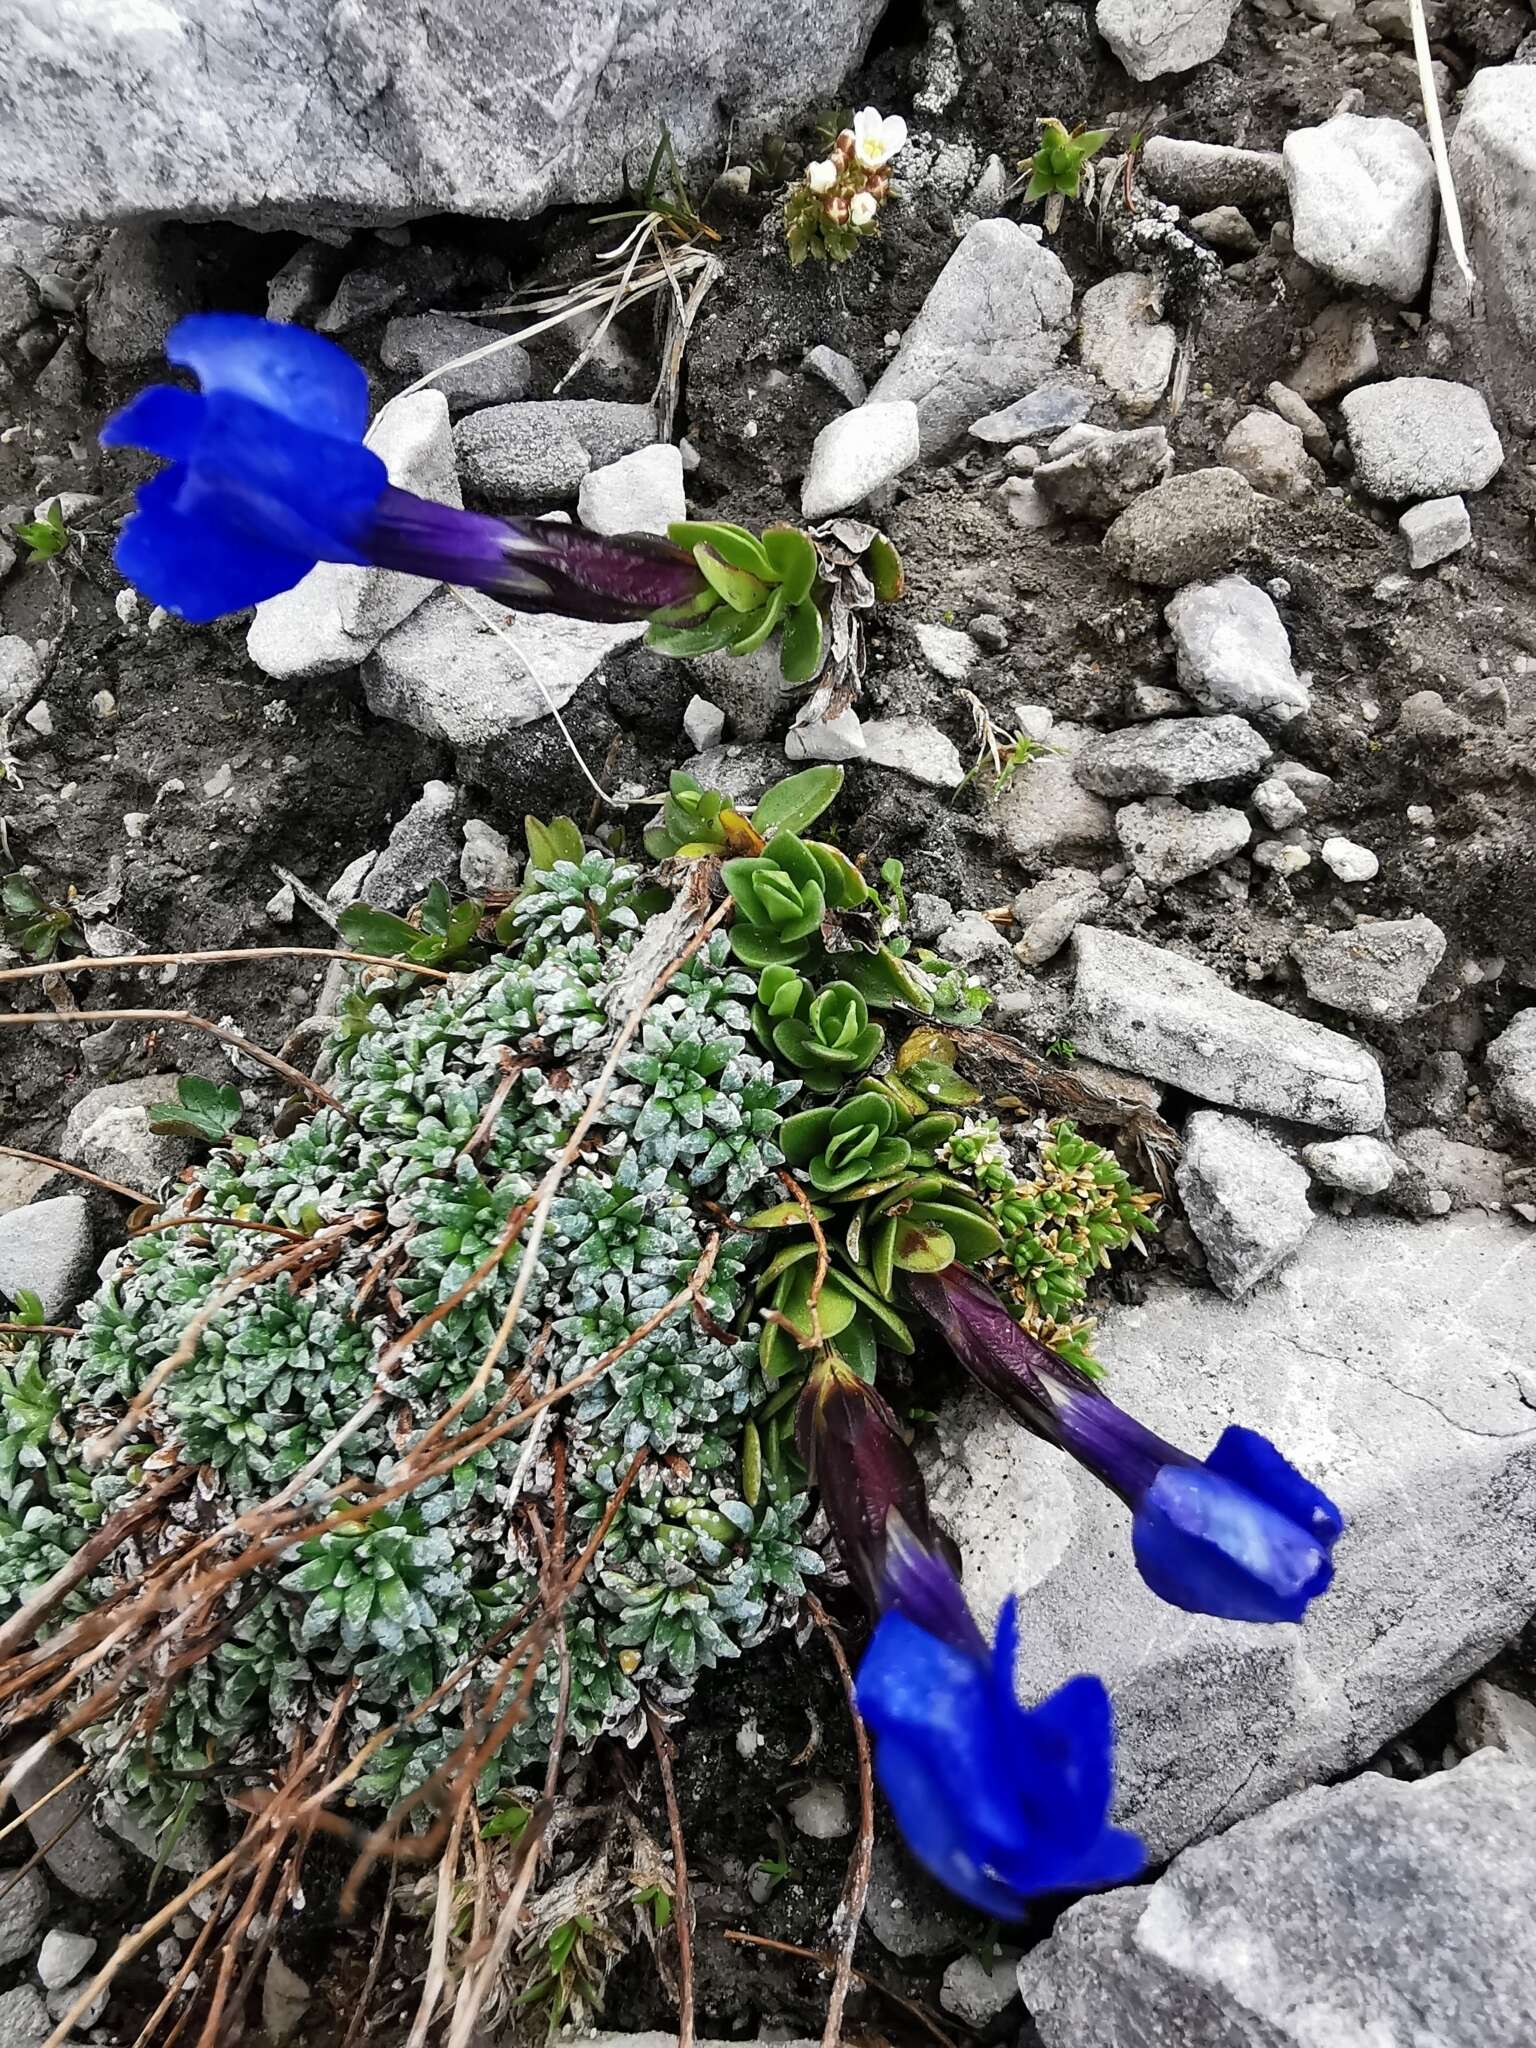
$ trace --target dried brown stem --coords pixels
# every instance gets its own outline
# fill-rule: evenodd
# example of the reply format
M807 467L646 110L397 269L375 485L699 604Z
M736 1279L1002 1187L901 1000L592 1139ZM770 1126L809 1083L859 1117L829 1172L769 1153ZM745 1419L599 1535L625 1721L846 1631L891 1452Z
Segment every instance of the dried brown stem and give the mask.
M834 1925L840 1922L841 1937L821 2048L839 2048L844 2008L853 1971L853 1957L865 1907L871 1875L875 1825L872 1761L867 1732L858 1708L855 1681L839 1636L816 1595L806 1592L806 1602L811 1618L826 1640L838 1670L850 1716L859 1773L860 1823Z
M811 1344L818 1347L823 1341L819 1310L820 1297L829 1271L830 1255L826 1237L805 1189L787 1168L780 1168L777 1175L803 1213L816 1247L816 1260L808 1301L811 1324Z
M894 1990L880 1979L854 1965L850 1974L865 1986L878 1992L906 2013L943 2048L956 2048L956 2044L923 2007ZM837 1958L828 1951L816 1950L742 1930L726 1929L723 1936L728 1942L756 1947L814 1962L829 1972L837 1967ZM54 2048L50 2042L44 2048Z
M31 1163L46 1166L101 1188L138 1206L153 1203L153 1197L82 1168L47 1155L0 1143L0 1156L15 1158Z
M103 957L84 955L40 965L0 970L0 985L53 975L67 976L85 972L173 965L178 966L294 958L338 959L361 965L376 965L443 982L452 979L448 972L400 958L356 952L345 948L294 946L204 950Z
M678 1947L678 2048L694 2048L695 2026L693 1973L692 1906L687 1867L686 1850L672 1767L674 1748L666 1727L653 1707L647 1702L646 1717L656 1755L667 1814L674 1866L674 1918Z

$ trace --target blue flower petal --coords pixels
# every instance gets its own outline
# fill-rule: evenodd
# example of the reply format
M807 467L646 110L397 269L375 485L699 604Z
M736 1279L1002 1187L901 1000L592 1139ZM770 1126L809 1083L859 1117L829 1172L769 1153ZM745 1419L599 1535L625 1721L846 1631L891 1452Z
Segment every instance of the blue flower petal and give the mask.
M308 330L249 315L218 313L186 316L171 329L164 348L168 359L195 372L205 393L226 393L245 398L312 432L359 442L368 424L368 381L361 367L337 345Z
M1156 1595L1183 1609L1227 1619L1260 1622L1301 1621L1309 1602L1325 1591L1334 1574L1330 1551L1293 1520L1225 1477L1206 1468L1167 1466L1158 1476L1133 1518L1133 1552L1143 1579Z
M190 468L191 493L183 499L182 510L194 512L193 493L227 527L248 530L254 542L284 550L307 550L314 560L365 564L370 558L366 544L378 504L389 484L383 460L358 442L342 442L293 424L235 395L222 393L205 400L204 426Z
M102 445L135 447L169 461L185 463L191 460L204 421L205 401L200 395L176 387L162 385L149 387L109 417L99 432Z
M1238 1425L1229 1426L1204 1462L1208 1471L1229 1478L1312 1532L1323 1543L1335 1541L1344 1527L1343 1515L1332 1500L1302 1474L1262 1434Z
M1106 1824L1111 1788L1112 1716L1103 1686L1095 1679L1072 1680L1039 1708L1021 1708L1012 1690L1018 1619L1011 1601L1000 1619L997 1645L990 1654L971 1655L936 1638L898 1612L883 1615L858 1673L858 1705L876 1739L876 1773L912 1851L932 1873L981 1911L1016 1920L1033 1894L1121 1881L1139 1870L1145 1857L1137 1838Z
M284 551L252 540L248 533L221 524L213 510L205 506L191 517L177 507L188 473L179 465L169 468L138 490L136 511L124 523L113 555L120 573L150 601L198 624L253 605L295 585L314 566L312 555Z

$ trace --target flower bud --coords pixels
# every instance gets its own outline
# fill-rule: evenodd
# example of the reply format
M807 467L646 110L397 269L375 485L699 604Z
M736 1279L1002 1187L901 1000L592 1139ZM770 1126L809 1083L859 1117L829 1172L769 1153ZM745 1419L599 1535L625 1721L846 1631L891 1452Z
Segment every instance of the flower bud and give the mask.
M873 224L877 213L877 201L868 190L853 195L849 203L848 218L851 225L856 228L865 228Z
M821 195L830 192L836 183L839 175L839 166L828 159L810 163L805 174L806 182L812 192Z
M832 224L842 226L848 224L850 213L850 200L848 194L834 193L824 201L823 209L826 217Z
M833 154L840 157L845 164L852 158L856 141L854 129L846 128L839 132L835 140Z

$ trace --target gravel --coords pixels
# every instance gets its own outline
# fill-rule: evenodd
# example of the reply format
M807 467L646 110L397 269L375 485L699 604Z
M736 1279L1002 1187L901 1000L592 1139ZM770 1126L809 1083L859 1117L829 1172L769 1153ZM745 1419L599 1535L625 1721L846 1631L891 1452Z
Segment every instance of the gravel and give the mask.
M1035 967L1054 957L1071 936L1078 924L1102 914L1108 901L1097 875L1084 869L1063 866L1019 893L1012 905L1016 938L1014 953L1023 965Z
M1278 152L1249 150L1156 135L1148 137L1139 157L1139 169L1156 194L1192 213L1229 203L1241 206L1282 202L1286 195L1284 157Z
M1401 516L1398 523L1407 543L1409 568L1417 570L1431 567L1469 545L1473 536L1470 515L1464 499L1459 494L1426 500L1408 508Z
M1084 420L1094 404L1095 386L1073 371L1054 375L1020 399L973 422L968 431L972 437L988 443L1009 446L1059 432Z
M1033 488L1064 516L1109 521L1141 494L1171 474L1173 458L1165 429L1159 425L1123 432L1080 423L1069 428L1048 447L1047 458L1033 471Z
M1313 324L1313 339L1297 364L1280 380L1310 406L1331 402L1344 392L1374 376L1380 364L1372 319L1368 308L1354 302L1339 302L1325 309Z
M669 525L687 518L681 453L673 444L656 442L610 463L590 469L578 486L578 519L586 529L605 535L635 532L664 536Z
M1487 1066L1494 1082L1492 1102L1496 1114L1532 1139L1536 1139L1536 1006L1521 1011L1501 1034L1487 1047Z
M1058 722L1050 730L1049 751L1041 753L990 802L983 820L1015 858L1039 865L1055 865L1062 857L1084 852L1106 850L1114 845L1113 810L1082 783L1075 772L1082 756L1099 737L1070 722Z
M953 741L925 718L896 715L889 718L864 722L862 730L867 757L874 765L896 771L928 787L943 790L957 790L965 779L965 766Z
M1326 1186L1356 1195L1369 1196L1385 1192L1392 1185L1401 1164L1391 1148L1379 1138L1357 1135L1313 1143L1303 1148L1302 1157L1309 1171Z
M1239 472L1258 493L1283 503L1295 503L1312 493L1323 480L1317 465L1307 453L1302 429L1269 410L1259 408L1248 413L1227 435L1220 452L1223 465Z

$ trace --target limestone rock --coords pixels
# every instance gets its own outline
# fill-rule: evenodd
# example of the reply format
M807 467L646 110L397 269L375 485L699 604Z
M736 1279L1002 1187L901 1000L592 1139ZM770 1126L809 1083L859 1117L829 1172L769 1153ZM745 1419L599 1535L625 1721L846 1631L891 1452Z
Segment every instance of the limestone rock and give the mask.
M1503 446L1481 394L1468 385L1430 377L1402 377L1352 390L1340 403L1359 486L1374 497L1390 500L1421 500L1483 490L1504 463Z
M1311 343L1298 362L1281 381L1310 406L1330 402L1354 386L1373 376L1380 365L1373 323L1368 309L1355 302L1340 302L1326 309L1313 324Z
M1209 710L1229 710L1283 724L1309 709L1310 691L1293 666L1289 638L1276 606L1268 593L1242 576L1230 575L1211 583L1183 588L1167 607L1166 617L1174 635L1179 687Z
M178 1172L191 1156L190 1140L150 1132L147 1111L152 1104L176 1100L176 1074L159 1074L96 1088L80 1099L68 1115L60 1149L62 1157L114 1181L152 1196L161 1180Z
M557 15L540 8L487 8L455 0L340 0L329 6L294 0L231 10L227 0L179 0L175 10L138 6L104 10L89 0L60 0L41 30L15 42L0 72L0 211L61 220L240 219L259 227L410 220L442 213L525 219L558 204L618 200L626 168L665 126L687 171L718 163L730 131L749 152L770 128L833 99L879 18L878 0L832 0L830 5L750 0L721 13L663 2L620 32L603 0L577 0Z
M910 400L917 405L922 456L943 453L977 418L1035 389L1058 361L1071 327L1072 282L1064 266L1035 231L1000 218L980 221L969 230L930 291L893 360L871 391L872 402Z
M1135 271L1110 276L1084 293L1079 317L1078 350L1081 364L1105 386L1128 414L1134 417L1149 412L1161 398L1171 373L1176 346L1174 328L1162 321L1163 289L1158 278Z
M1312 493L1322 481L1320 469L1308 454L1300 427L1263 408L1247 413L1228 434L1221 448L1222 464L1239 472L1258 493L1284 503L1295 503Z
M1270 1137L1242 1118L1203 1110L1188 1120L1176 1180L1187 1218L1204 1251L1212 1280L1231 1299L1245 1295L1299 1247L1315 1223L1308 1197L1309 1174Z
M1283 150L1296 254L1341 285L1380 291L1403 305L1413 302L1422 289L1433 246L1436 217L1436 179L1429 150L1413 129L1399 121L1342 113L1317 127L1293 130L1286 138Z
M1132 580L1167 587L1226 571L1248 546L1255 530L1259 500L1245 479L1229 468L1216 467L1171 478L1139 497L1109 528L1104 539L1104 553L1115 569Z
M578 487L578 517L581 525L598 534L645 533L664 537L668 526L687 518L682 461L679 449L670 443L654 442L614 461L588 471Z
M1290 950L1301 971L1308 995L1316 1001L1361 1019L1400 1023L1414 1014L1425 983L1444 957L1446 935L1433 921L1422 915L1403 920L1363 923L1350 930L1304 936Z
M818 521L862 504L871 494L915 464L919 456L919 413L912 401L875 399L834 419L817 435L802 486L801 513L806 522Z
M1070 1032L1080 1052L1185 1089L1199 1100L1339 1131L1373 1131L1386 1114L1382 1072L1369 1052L1341 1034L1229 989L1211 970L1184 956L1099 927L1081 925L1074 936L1076 971Z
M1464 500L1459 494L1424 501L1405 509L1398 523L1407 543L1409 567L1416 570L1433 566L1470 544L1472 537L1471 519Z
M873 764L899 772L928 787L947 790L959 789L966 771L955 743L925 718L897 716L863 723L862 730L867 757Z
M1117 431L1081 424L1066 429L1050 446L1045 460L1033 471L1033 485L1055 510L1065 516L1109 521L1142 493L1168 477L1174 461L1165 429L1158 425L1130 431Z
M1151 135L1140 153L1139 169L1157 195L1193 213L1228 203L1240 206L1281 202L1286 196L1284 160L1280 152L1258 151L1203 143L1162 135Z
M490 404L506 403L526 397L532 382L532 367L526 350L493 328L447 314L430 312L393 318L386 325L380 346L382 365L413 380L437 371L431 387L441 392L453 414ZM509 343L476 361L459 364L458 359L491 347L500 339Z
M1391 1186L1399 1171L1400 1163L1392 1149L1378 1138L1357 1135L1309 1144L1303 1148L1302 1157L1309 1170L1324 1185L1350 1193L1367 1196L1382 1193Z
M1521 2042L1536 2028L1536 1991L1526 1935L1529 1888L1536 1876L1536 1770L1489 1751L1411 1785L1368 1773L1346 1784L1303 1791L1211 1842L1186 1851L1155 1885L1081 1901L1019 1966L1019 1984L1047 2048L1274 2048L1413 2047L1420 2043Z
M1064 1455L1034 1438L980 1393L943 1409L931 1466L933 1509L965 1555L967 1595L984 1627L1010 1590L1021 1595L1020 1697L1035 1700L1076 1672L1100 1672L1114 1697L1117 1725L1117 1819L1141 1831L1155 1859L1241 1819L1287 1793L1357 1766L1487 1660L1523 1626L1536 1600L1536 1421L1520 1392L1536 1305L1536 1235L1509 1220L1474 1213L1430 1223L1321 1217L1276 1280L1237 1303L1153 1276L1142 1307L1106 1310L1097 1337L1115 1399L1142 1423L1198 1456L1233 1422L1260 1430L1338 1503L1345 1518L1335 1585L1294 1628L1235 1623L1187 1614L1158 1601L1133 1570L1126 1507Z
M1530 1138L1536 1139L1536 1006L1520 1012L1507 1027L1487 1048L1486 1061L1494 1082L1492 1101L1496 1113Z
M493 505L524 504L575 496L588 470L611 463L657 440L657 421L651 406L596 399L570 400L528 400L484 408L464 416L454 428L454 441L463 483Z
M985 818L1009 852L1022 861L1053 863L1074 852L1107 849L1114 844L1113 811L1100 797L1083 787L1073 771L1078 757L1094 737L1086 728L1061 722L1051 729L1050 750L1037 756L992 800Z
M1197 812L1166 796L1124 807L1116 815L1116 831L1136 875L1153 887L1172 886L1221 865L1248 844L1253 829L1242 811L1218 805Z
M1107 797L1177 794L1193 787L1251 779L1270 756L1269 742L1244 719L1229 715L1220 717L1155 719L1108 735L1096 736L1083 747L1076 763L1077 779L1084 787Z
M1097 0L1096 23L1100 34L1132 78L1141 81L1191 69L1217 55L1225 43L1236 8L1236 0Z
M41 1299L45 1322L62 1322L93 1287L95 1270L94 1240L88 1205L79 1195L66 1195L0 1213L0 1296L14 1304L22 1290L30 1290Z

